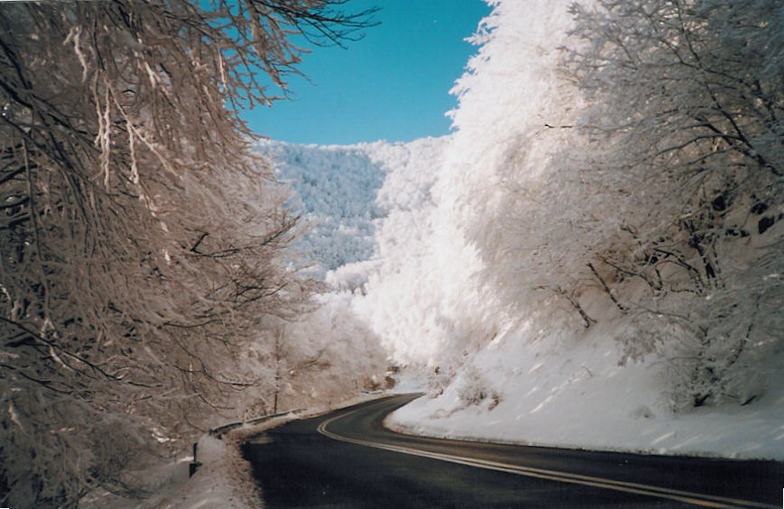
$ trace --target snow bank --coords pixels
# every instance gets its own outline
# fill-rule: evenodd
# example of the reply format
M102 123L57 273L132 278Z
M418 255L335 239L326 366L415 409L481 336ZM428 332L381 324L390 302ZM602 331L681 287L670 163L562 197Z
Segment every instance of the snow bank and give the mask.
M424 396L391 415L386 424L393 429L411 433L442 437L509 442L585 449L641 451L662 454L680 454L784 460L784 376L775 378L759 401L746 406L703 407L687 413L674 413L661 387L665 385L666 361L649 356L641 363L619 366L618 349L604 338L607 333L613 333L617 323L598 328L589 335L577 336L564 329L556 340L551 334L547 341L526 341L518 331L497 337L487 348L475 354L439 396ZM784 359L771 361L769 368L775 369Z
M128 473L137 489L135 498L98 489L81 501L79 507L85 509L126 509L132 507L139 509L174 509L178 508L201 509L251 509L263 507L255 482L251 476L248 464L242 459L237 440L229 438L224 441L205 435L198 441L197 458L202 464L193 477L189 477L189 464L193 458L189 454L167 464L158 464L145 469Z

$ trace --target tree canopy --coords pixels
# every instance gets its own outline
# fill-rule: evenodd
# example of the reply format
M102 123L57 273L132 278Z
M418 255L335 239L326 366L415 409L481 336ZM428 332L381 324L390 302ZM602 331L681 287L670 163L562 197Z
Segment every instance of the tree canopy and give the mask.
M311 284L290 270L284 255L298 219L284 207L289 193L277 184L270 165L250 151L251 134L238 116L238 109L268 104L275 98L260 84L263 75L282 87L303 53L291 40L298 33L317 43L341 42L367 23L369 13L344 14L339 0L255 0L200 2L171 0L2 4L0 12L0 400L0 502L18 507L72 506L95 484L119 482L122 469L149 443L175 444L206 426L236 401L237 390L270 382L243 362L243 352L252 347L263 352L277 320L295 315Z

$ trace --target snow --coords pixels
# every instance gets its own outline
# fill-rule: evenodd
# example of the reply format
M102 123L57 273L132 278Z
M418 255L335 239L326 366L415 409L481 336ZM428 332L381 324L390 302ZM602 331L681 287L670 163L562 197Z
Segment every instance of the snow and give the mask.
M641 363L619 366L617 347L603 339L608 330L597 330L589 335L574 338L565 330L554 347L552 340L526 343L512 333L497 337L490 347L477 353L451 384L437 397L425 396L395 412L385 421L388 426L399 431L440 437L520 443L584 449L639 451L660 454L680 454L746 458L784 459L784 380L780 376L758 401L746 406L702 407L687 413L674 413L660 387L666 370L661 359L647 358ZM484 394L481 400L468 401L478 386Z
M125 496L100 489L93 492L82 500L79 507L83 509L126 509L132 507L136 509L172 509L179 508L202 509L249 509L262 507L262 503L246 462L241 457L239 442L236 437L221 440L205 434L198 442L197 458L202 464L193 477L189 477L189 465L194 457L188 453L169 463L156 465L129 473L135 485L140 487L139 497Z
M198 441L197 458L201 465L193 476L189 478L189 464L193 461L192 450L169 463L151 465L128 474L138 488L135 497L111 492L104 489L95 490L79 502L81 509L256 509L264 507L263 497L251 472L250 464L241 457L241 445L248 438L295 419L312 418L338 408L349 406L374 399L379 395L367 393L359 393L348 396L335 396L334 401L313 404L309 409L288 413L254 424L242 425L227 432L219 439L206 433Z
M202 465L191 479L154 504L162 509L172 509L182 507L188 507L194 509L215 509L222 508L245 509L259 506L259 494L245 462L240 455L239 446L240 442L230 436L225 441L209 436L204 436L198 441L197 458Z
M427 395L393 414L387 425L400 430L435 436L583 448L732 457L784 459L784 383L779 367L784 359L775 356L756 369L769 377L760 397L744 406L729 404L678 411L673 408L671 352L644 352L630 360L617 339L635 331L627 319L619 315L600 290L582 296L583 307L599 322L586 331L571 308L543 294L537 307L512 308L487 280L488 273L505 267L489 267L477 250L479 245L494 245L490 236L509 223L492 224L504 215L503 176L498 174L508 162L503 157L516 137L482 132L482 126L493 121L493 111L480 108L489 95L483 91L481 101L467 92L455 117L464 127L452 136L403 144L376 143L345 147L285 146L289 154L299 154L300 167L285 169L314 184L302 198L302 208L315 212L337 234L308 238L315 254L341 249L341 222L366 221L361 231L370 232L361 251L344 246L348 263L339 265L324 259L319 262L332 293L321 297L335 311L353 322L370 341L380 341L394 362L404 366L395 391L405 392L427 391ZM351 188L331 182L340 178L343 159L347 175L366 183L382 177L379 185ZM491 97L510 105L525 97L510 86ZM335 204L341 200L355 200L350 216ZM548 155L545 148L533 146L539 153L526 164ZM340 188L342 198L322 197ZM506 119L505 130L514 132L515 122ZM370 172L375 176L358 177L355 172ZM520 40L513 33L505 44ZM317 174L328 167L328 177ZM471 243L467 231L477 234ZM313 336L306 328L299 335ZM315 204L307 200L321 195Z

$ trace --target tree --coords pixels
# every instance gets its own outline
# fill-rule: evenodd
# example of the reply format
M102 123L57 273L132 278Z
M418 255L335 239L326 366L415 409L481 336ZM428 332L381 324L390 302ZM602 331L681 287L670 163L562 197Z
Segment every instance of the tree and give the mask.
M577 162L589 184L601 183L615 211L613 222L619 227L592 250L591 269L596 277L613 283L617 291L641 281L649 290L644 297L624 295L640 324L634 338L627 341L627 352L631 357L652 349L667 349L677 374L675 406L696 406L732 399L744 405L760 394L759 372L765 358L781 348L782 316L777 310L784 296L781 217L784 193L784 109L782 4L771 0L680 0L632 1L599 0L592 8L574 4L571 9L577 25L572 34L583 42L567 51L567 64L589 104L576 127L587 137L586 156L567 151L565 157Z
M164 442L174 446L215 419L216 412L230 408L236 391L265 382L239 365L240 353L248 344L265 339L266 323L294 315L310 284L288 270L284 257L297 220L283 206L288 193L276 184L270 165L250 152L250 132L238 116L238 109L275 100L260 83L263 74L285 89L285 77L301 57L289 35L300 34L317 43L341 42L367 23L367 12L349 16L339 10L343 0L290 0L195 3L183 0L156 1L4 4L0 9L0 397L0 502L17 507L74 506L87 490L104 482L122 486L121 471L146 444Z

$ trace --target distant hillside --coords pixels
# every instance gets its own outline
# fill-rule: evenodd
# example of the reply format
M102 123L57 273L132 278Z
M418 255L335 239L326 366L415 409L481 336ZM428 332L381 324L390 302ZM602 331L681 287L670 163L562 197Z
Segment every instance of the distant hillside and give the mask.
M308 269L315 277L324 278L326 273L348 264L373 258L375 239L375 220L386 216L394 198L378 196L388 172L405 168L414 161L421 161L423 157L412 157L412 153L424 147L439 147L444 139L425 139L409 143L388 143L383 141L346 146L299 145L273 141L261 141L257 150L273 159L279 179L292 187L296 194L293 208L302 212L307 230L297 245L313 265ZM412 184L408 194L404 193L408 201L422 201L422 186Z

